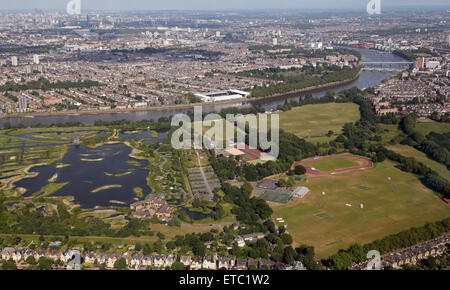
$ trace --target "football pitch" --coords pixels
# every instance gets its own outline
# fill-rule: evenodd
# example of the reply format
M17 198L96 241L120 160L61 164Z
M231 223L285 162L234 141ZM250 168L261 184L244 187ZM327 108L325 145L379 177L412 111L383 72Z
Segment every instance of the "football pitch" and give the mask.
M417 176L402 171L396 168L394 163L390 161L384 161L373 168L342 173L334 175L307 175L308 180L306 186L312 191L302 199L295 198L287 204L270 203L274 211L273 218L283 218L288 224L287 230L292 236L296 245L305 243L315 247L318 258L325 258L354 243L364 244L410 228L414 226L421 226L428 222L439 220L450 216L450 206L441 200L434 192L422 185ZM306 185L299 181L297 185Z

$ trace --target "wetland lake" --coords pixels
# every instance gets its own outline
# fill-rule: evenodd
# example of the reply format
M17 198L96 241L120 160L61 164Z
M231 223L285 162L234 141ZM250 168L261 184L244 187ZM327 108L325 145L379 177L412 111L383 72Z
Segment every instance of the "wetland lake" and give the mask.
M62 186L50 195L54 196L73 196L75 201L83 208L118 206L127 206L138 198L136 194L136 187L145 196L151 192L146 180L149 173L148 168L149 162L145 160L139 160L129 157L132 149L121 143L92 148L81 145L72 145L60 163L44 166L34 167L29 171L39 173L36 177L19 180L15 185L26 189L25 197L35 196L41 192L42 188L51 183Z

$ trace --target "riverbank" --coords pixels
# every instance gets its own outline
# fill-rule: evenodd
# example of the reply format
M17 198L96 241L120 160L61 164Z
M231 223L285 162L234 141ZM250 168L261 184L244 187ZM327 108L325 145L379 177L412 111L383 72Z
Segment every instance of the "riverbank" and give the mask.
M221 101L217 102L205 103L177 104L154 107L121 109L82 111L69 110L57 112L39 112L17 113L4 114L0 115L0 119L17 118L32 118L37 117L60 116L71 116L88 115L111 114L157 111L174 110L187 110L192 109L196 106L211 107L222 105L244 104L276 99L288 98L298 94L311 93L319 90L330 89L350 83L358 79L362 72L362 68L353 78L341 81L329 83L321 85L309 87L284 93L263 97L243 99L237 99Z

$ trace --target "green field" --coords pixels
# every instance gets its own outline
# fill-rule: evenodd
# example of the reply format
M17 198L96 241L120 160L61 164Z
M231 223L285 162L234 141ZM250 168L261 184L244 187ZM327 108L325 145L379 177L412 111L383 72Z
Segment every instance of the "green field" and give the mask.
M308 182L300 184L308 187L312 191L302 199L295 198L287 204L280 204L270 203L274 210L273 218L283 218L288 224L288 231L292 234L295 244L308 244L314 246L319 258L324 258L356 242L364 244L397 232L408 229L413 226L421 226L427 222L439 220L450 216L450 206L443 202L435 193L423 186L415 175L400 171L390 160L376 165L376 167L362 171L356 171L332 175L321 176L307 175ZM360 208L360 203L364 203L364 209ZM321 192L327 192L324 197Z
M425 136L429 134L432 131L439 133L446 133L450 132L450 124L448 123L443 123L430 120L424 120L426 121L421 121L416 123L416 130L417 130Z
M399 129L397 124L393 125L394 124L377 124L377 135L381 136L382 140L382 144L387 145L388 145L390 141L400 135L402 136L406 136L406 134L404 133Z
M326 136L329 130L333 131L335 133L340 133L344 124L357 121L360 117L358 104L350 103L331 103L329 104L318 104L296 107L289 111L280 113L280 128L303 138L310 138L314 141L318 141L322 142L331 140L332 139Z
M345 168L355 167L359 166L363 164L357 160L351 158L345 157L335 157L337 158L318 160L313 160L302 163L302 165L307 166L309 166L315 168L320 171L330 171Z
M406 145L399 145L401 144L393 146L388 146L387 148L396 152L406 157L413 157L418 161L423 163L430 168L435 171L444 178L448 180L450 180L450 171L444 165L433 160L428 158L426 154L410 146Z

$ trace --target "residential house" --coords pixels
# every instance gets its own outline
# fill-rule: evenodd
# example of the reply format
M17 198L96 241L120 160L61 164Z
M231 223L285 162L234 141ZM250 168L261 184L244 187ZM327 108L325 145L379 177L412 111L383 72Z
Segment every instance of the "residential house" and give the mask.
M230 255L229 257L228 255L230 265L230 269L234 267L236 262L236 256L234 256Z
M84 262L89 264L92 265L94 264L96 257L95 253L91 251L91 252L85 255L84 258Z
M217 268L216 262L213 256L206 256L203 261L202 265L202 269L214 270L218 269Z
M221 270L228 270L230 267L230 259L227 257L220 257L218 260L218 269Z
M163 267L164 265L165 260L165 256L161 254L159 254L154 256L154 260L153 265L158 268Z
M202 262L200 258L196 257L195 256L192 260L190 267L190 270L200 270L202 267Z
M247 261L247 265L249 269L250 267L254 266L254 268L258 268L258 260L250 259Z
M106 263L107 257L105 253L100 253L102 254L97 255L97 263L100 265L104 265Z
M56 250L50 250L47 254L47 258L48 258L55 261L59 259L61 254L60 251Z
M189 268L191 265L192 259L190 255L184 255L180 257L180 262L186 267L184 268Z
M114 265L118 258L119 260L120 256L120 255L116 253L112 253L107 256L106 263L106 267L111 269L114 268Z
M38 258L45 257L47 256L47 253L48 251L44 249L42 250L35 251L34 256L35 260L37 261L40 259Z
M142 266L149 267L151 267L153 264L153 257L151 255L147 255L143 257L142 262L141 261Z
M130 267L137 269L138 269L141 264L142 257L141 255L136 253L132 255L131 260Z
M264 238L266 236L263 233L259 232L257 233L247 234L242 236L243 240L247 242L255 242L260 239Z
M7 260L12 259L13 255L14 249L10 247L7 247L3 249L1 255L3 260Z
M245 242L243 238L240 236L236 236L238 237L234 237L236 238L234 239L238 246L239 247L243 247L245 246Z
M175 262L175 258L174 255L170 254L172 255L168 255L165 261L164 266L167 267L171 267L174 262Z
M243 270L247 268L247 260L243 259L237 259L235 263L235 264L234 268L238 270Z
M260 259L259 264L259 268L262 268L266 266L269 269L271 269L274 264L274 262L270 260L266 259Z
M72 250L64 250L66 251L62 252L60 258L62 262L66 263L70 260L72 259L73 253L72 255Z
M21 261L22 259L22 255L21 250L18 249L18 250L13 251L12 254L12 258L15 263L17 263Z
M23 254L23 260L26 261L28 257L33 256L34 258L34 251L32 250L27 249Z

